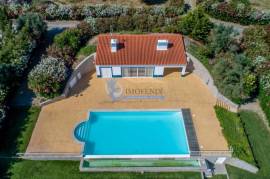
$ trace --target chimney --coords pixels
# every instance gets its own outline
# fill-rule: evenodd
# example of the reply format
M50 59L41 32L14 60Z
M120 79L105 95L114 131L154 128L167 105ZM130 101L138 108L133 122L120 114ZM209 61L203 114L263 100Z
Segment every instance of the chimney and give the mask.
M168 40L158 40L157 45L157 50L167 50L168 48Z
M111 52L116 52L117 50L117 39L111 39L111 43L110 41L111 45Z

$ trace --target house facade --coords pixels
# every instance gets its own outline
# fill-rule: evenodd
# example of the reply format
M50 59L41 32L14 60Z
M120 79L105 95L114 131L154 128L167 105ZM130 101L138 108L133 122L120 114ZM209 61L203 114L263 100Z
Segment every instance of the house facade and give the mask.
M165 70L169 68L175 68L179 69L179 75L184 75L186 71L187 60L184 43L183 36L179 34L139 34L134 35L128 34L103 34L98 36L98 42L95 61L96 69L97 76L102 78L125 77L133 78L144 77L163 77Z

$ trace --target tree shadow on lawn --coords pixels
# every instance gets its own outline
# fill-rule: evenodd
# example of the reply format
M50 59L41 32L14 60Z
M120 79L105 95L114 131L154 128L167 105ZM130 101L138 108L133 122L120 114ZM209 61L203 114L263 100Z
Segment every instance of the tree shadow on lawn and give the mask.
M32 116L36 114L36 110L31 110L30 107L21 107L19 108L11 108L8 112L8 117L4 121L1 126L0 133L0 142L1 140L0 147L0 178L9 178L8 173L8 171L11 165L18 160L16 157L16 153L21 152L25 152L29 139L30 139L32 130L27 130L30 126L34 126L36 118Z

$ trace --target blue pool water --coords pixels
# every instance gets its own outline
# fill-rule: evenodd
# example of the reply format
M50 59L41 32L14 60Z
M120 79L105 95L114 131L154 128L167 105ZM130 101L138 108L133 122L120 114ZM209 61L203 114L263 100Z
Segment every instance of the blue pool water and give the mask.
M83 154L86 155L185 155L190 153L187 140L185 128L182 113L179 111L128 111L106 112L90 112L89 119L81 123L75 128L74 135L80 141L85 143Z

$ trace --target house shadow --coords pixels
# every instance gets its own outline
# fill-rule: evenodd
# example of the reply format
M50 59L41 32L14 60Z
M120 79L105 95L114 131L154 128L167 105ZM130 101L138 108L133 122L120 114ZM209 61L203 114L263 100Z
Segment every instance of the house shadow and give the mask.
M164 77L169 76L174 73L179 73L180 75L180 71L179 67L177 68L164 68Z
M184 108L183 110L182 108L182 113L184 121L186 131L189 145L189 148L191 152L191 156L194 155L198 155L198 153L200 150L199 144L198 141L196 132L194 126L192 118L190 109Z
M195 69L194 65L192 61L193 60L190 60L187 65L186 70L186 71L185 75L182 76L187 76L191 74Z
M83 77L79 80L77 82L75 85L70 91L68 95L68 97L72 96L79 97L77 96L81 96L83 95L82 92L86 90L90 85L90 82L93 78L93 76L95 72L94 70L90 72L82 76Z

